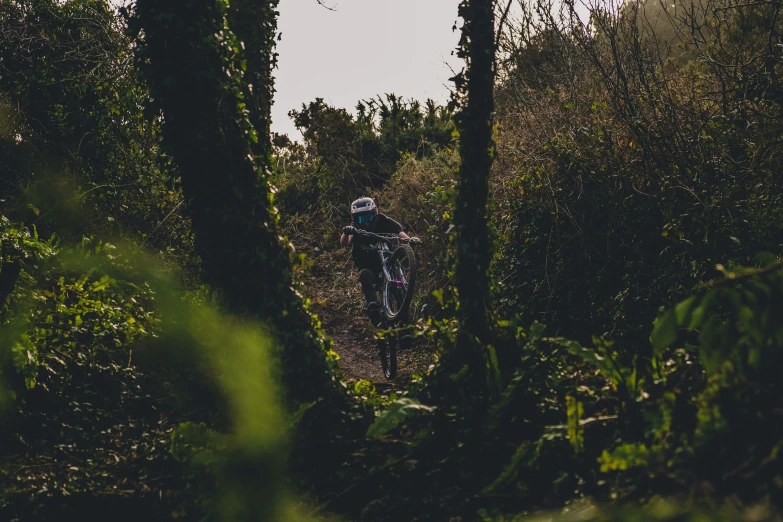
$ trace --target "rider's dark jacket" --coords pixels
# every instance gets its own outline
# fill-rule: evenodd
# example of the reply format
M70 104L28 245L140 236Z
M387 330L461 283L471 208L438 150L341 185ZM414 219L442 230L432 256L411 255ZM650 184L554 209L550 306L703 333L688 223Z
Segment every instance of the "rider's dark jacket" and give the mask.
M380 260L377 252L367 248L368 240L354 235L352 245L352 257L356 267L360 270L367 268L376 273L380 272ZM402 225L396 221L383 214L378 214L371 227L368 231L378 234L398 234L403 231Z

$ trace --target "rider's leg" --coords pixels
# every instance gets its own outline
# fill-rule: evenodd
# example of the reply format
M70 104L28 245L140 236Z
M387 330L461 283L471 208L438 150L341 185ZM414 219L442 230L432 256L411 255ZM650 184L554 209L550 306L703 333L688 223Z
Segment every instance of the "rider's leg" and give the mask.
M375 276L372 270L366 268L359 271L359 278L361 285L367 304L375 302L377 303L377 296L374 285L375 280Z
M375 275L373 271L367 268L360 270L359 277L363 292L368 305L367 312L373 325L378 326L381 322L381 310L377 300L377 295L374 284L375 284Z

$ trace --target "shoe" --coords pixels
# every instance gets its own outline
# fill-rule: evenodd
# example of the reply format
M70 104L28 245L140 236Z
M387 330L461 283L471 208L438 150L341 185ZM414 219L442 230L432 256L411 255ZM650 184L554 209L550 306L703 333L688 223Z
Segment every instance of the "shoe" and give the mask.
M367 308L367 312L370 319L373 325L377 327L381 324L382 317L381 316L381 310L379 305L375 302L370 302Z

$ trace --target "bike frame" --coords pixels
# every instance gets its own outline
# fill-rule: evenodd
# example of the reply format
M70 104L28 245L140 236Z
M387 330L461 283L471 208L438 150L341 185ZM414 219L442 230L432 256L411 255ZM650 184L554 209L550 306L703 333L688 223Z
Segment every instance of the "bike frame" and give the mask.
M382 274L385 280L390 283L399 286L403 285L407 282L396 280L391 274L388 262L392 254L390 247L394 242L410 242L406 239L393 234L377 234L370 232L362 231L360 236L373 238L378 240L378 242L370 245L372 248L376 249L380 257L381 262Z

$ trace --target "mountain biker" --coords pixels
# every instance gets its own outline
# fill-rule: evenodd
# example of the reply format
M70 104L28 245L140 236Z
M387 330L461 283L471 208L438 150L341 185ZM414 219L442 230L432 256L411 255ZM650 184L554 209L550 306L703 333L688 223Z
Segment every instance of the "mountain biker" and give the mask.
M360 231L366 231L378 234L395 234L404 239L409 239L401 224L389 217L378 212L378 207L372 198L364 197L354 201L351 205L352 224L343 228L340 240L341 246L346 247L350 245L352 249L352 257L355 265L359 271L359 279L367 304L367 312L373 325L377 326L381 324L381 308L378 303L375 285L377 275L381 273L381 261L376 251L363 249L360 241L356 240Z

